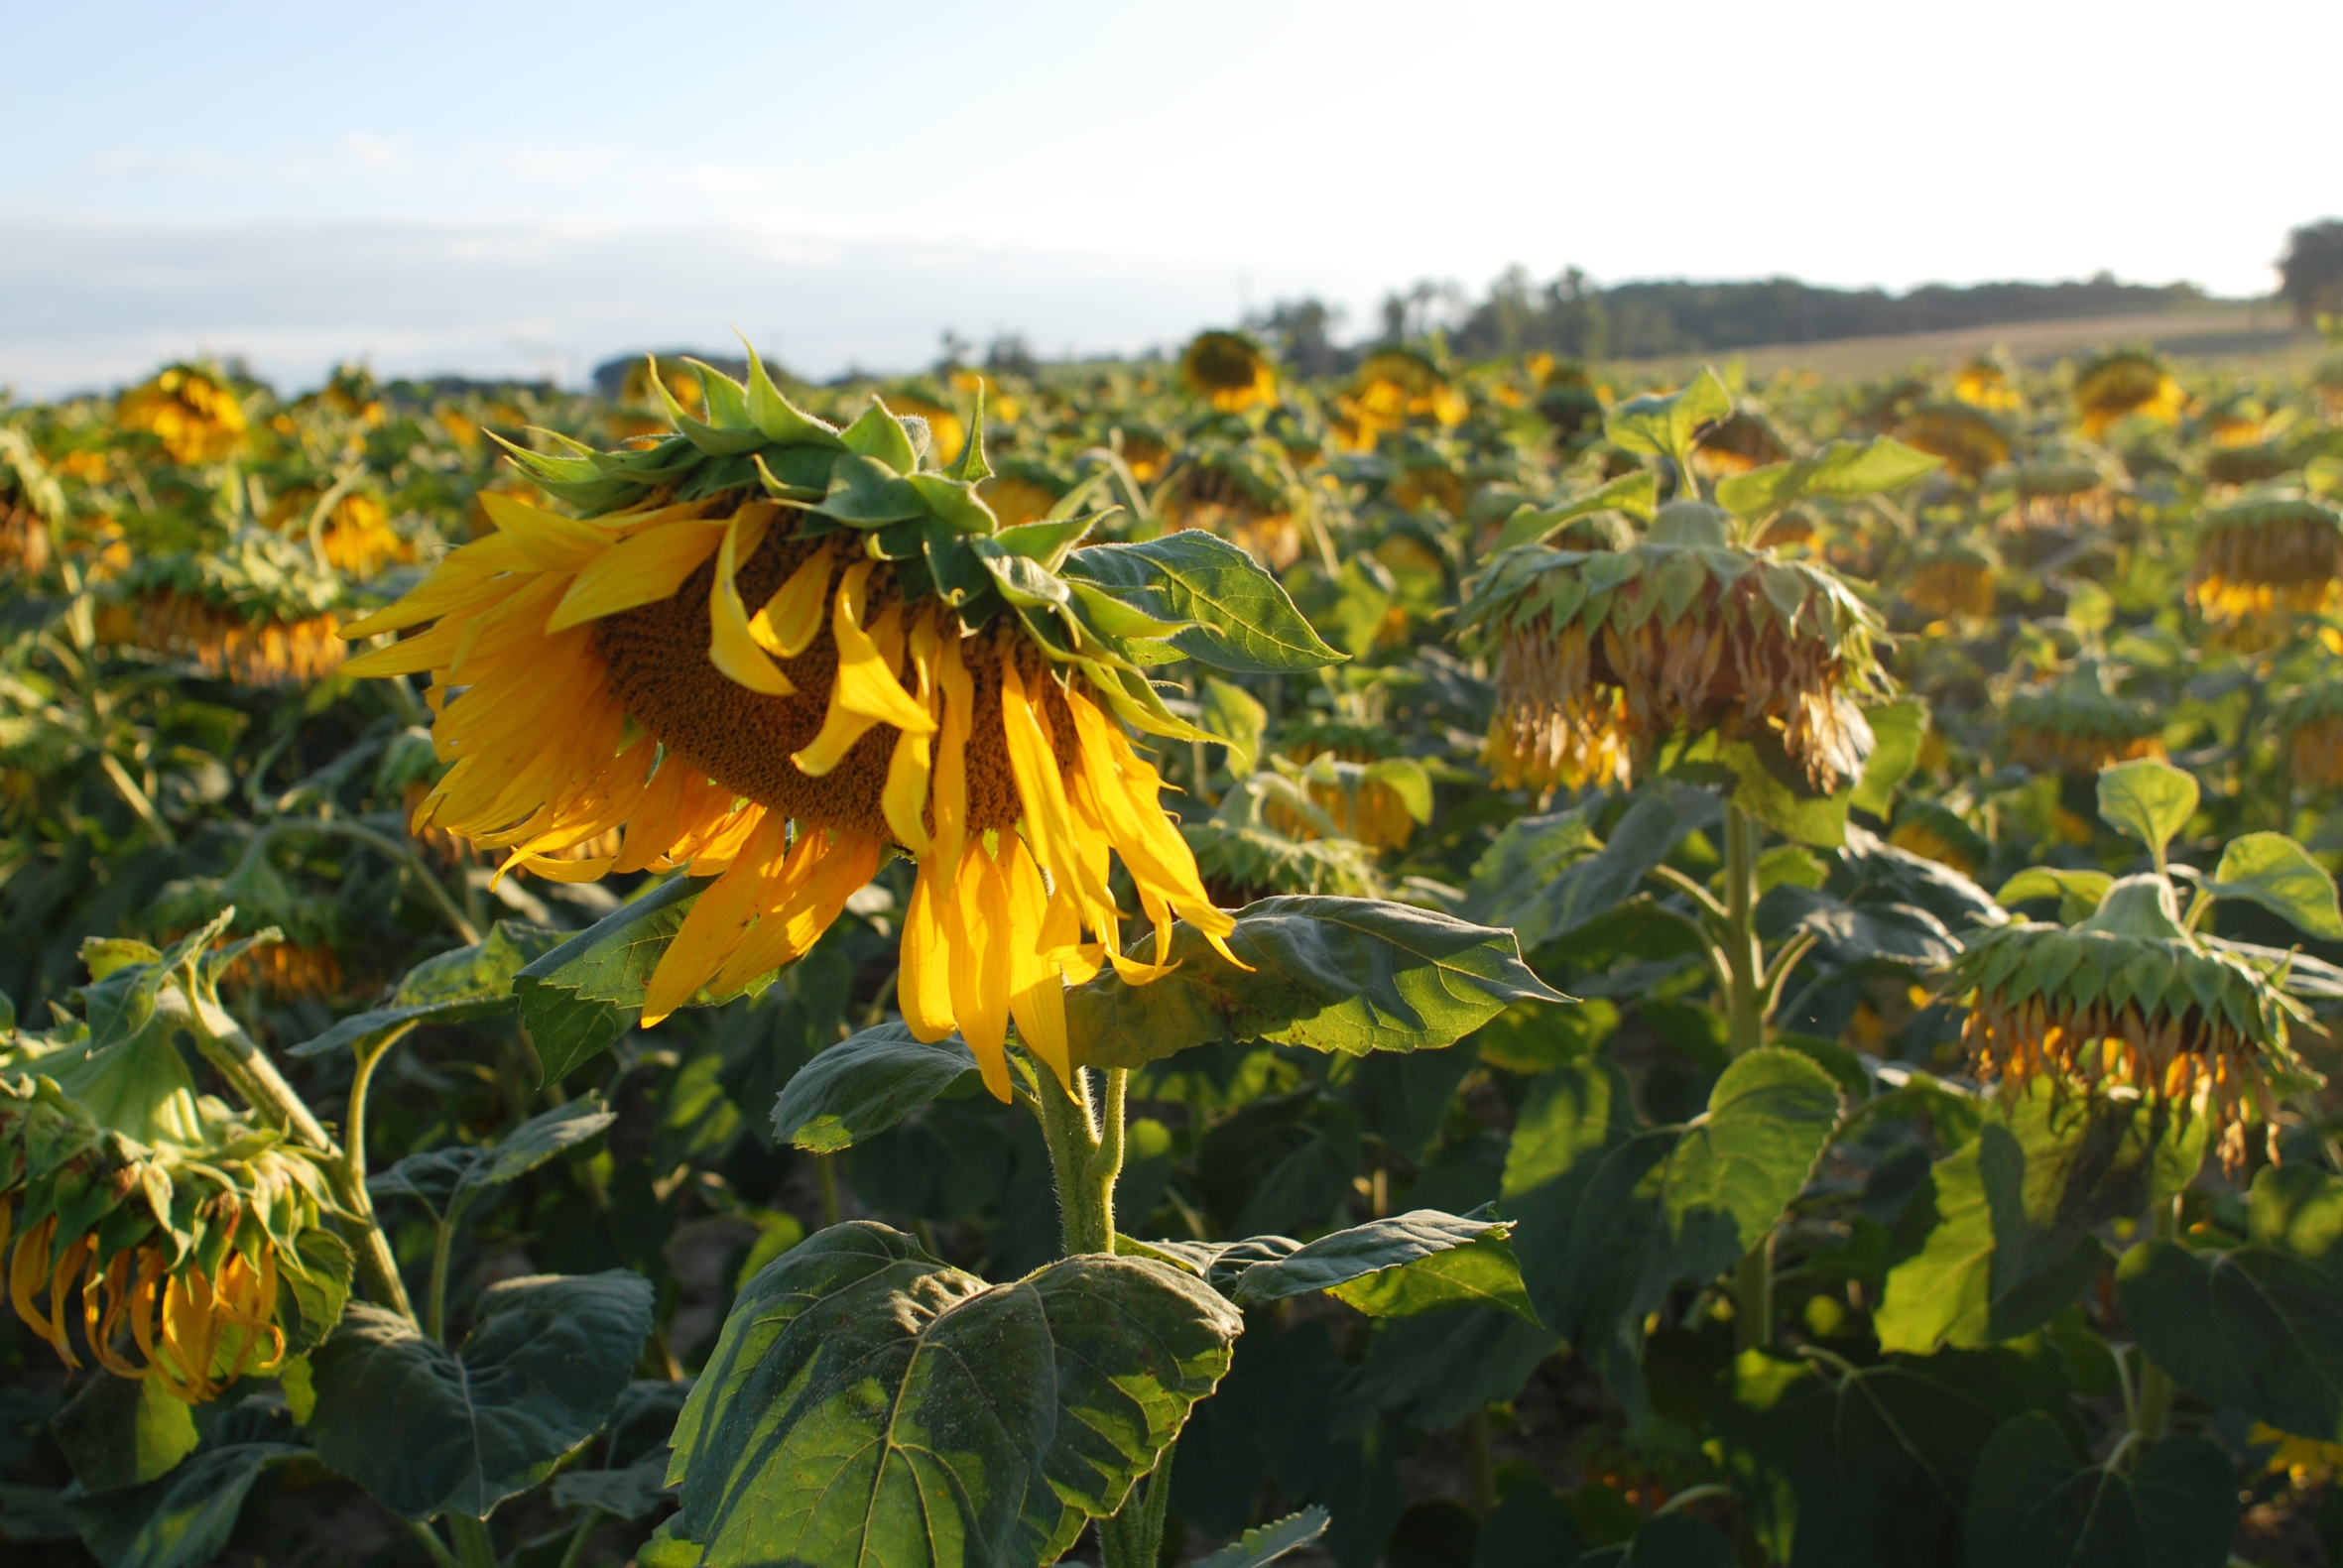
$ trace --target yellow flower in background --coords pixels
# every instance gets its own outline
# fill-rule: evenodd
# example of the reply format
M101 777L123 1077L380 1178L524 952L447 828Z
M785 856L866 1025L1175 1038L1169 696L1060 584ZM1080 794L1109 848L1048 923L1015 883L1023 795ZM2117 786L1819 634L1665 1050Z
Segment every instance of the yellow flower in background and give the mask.
M1240 413L1255 406L1277 401L1277 381L1274 368L1262 347L1243 334L1215 329L1201 333L1184 348L1178 365L1183 383L1221 413Z
M2205 518L2189 579L2189 596L2206 621L2231 624L2318 612L2343 586L2343 515L2305 497L2281 497L2224 508Z
M585 520L483 494L498 532L449 553L409 596L347 629L352 638L431 625L430 631L352 661L360 675L432 674L432 741L448 769L414 814L417 830L435 827L508 854L504 867L566 881L680 868L711 878L649 982L646 1026L703 994L724 996L806 951L892 851L916 858L920 869L905 916L897 1000L921 1039L963 1034L995 1095L1008 1098L1007 1027L1062 1076L1069 1072L1061 988L1111 963L1134 983L1164 971L1125 957L1108 863L1119 856L1165 960L1174 918L1220 942L1234 918L1211 905L1186 845L1160 805L1161 780L1123 725L1187 738L1118 641L1176 630L1087 579L1055 576L1089 520L1001 531L966 476L920 469L912 430L880 401L843 432L791 409L753 361L750 388L706 372L719 426L676 416L702 448L679 438L648 452L524 459L554 491L606 506ZM754 451L748 482L677 498L682 480ZM613 832L617 848L584 860L561 857Z
M1993 414L2013 413L2020 407L2020 397L2005 368L1991 359L1981 358L1969 361L1955 374L1952 386L1953 397L1960 402Z
M220 460L240 450L248 436L248 420L233 390L220 378L202 368L181 365L167 368L150 381L122 395L117 415L124 427L154 433L174 462L190 464Z
M168 590L139 599L124 629L127 640L158 654L190 660L208 675L255 689L306 683L327 676L342 664L346 651L339 622L332 613L286 621L268 616L251 617L236 608L215 605L198 595Z
M2134 352L2119 352L2098 358L2081 369L2075 382L2074 399L2084 436L2094 440L2103 436L2118 421L2134 414L2168 424L2177 422L2185 399L2176 381L2150 355Z

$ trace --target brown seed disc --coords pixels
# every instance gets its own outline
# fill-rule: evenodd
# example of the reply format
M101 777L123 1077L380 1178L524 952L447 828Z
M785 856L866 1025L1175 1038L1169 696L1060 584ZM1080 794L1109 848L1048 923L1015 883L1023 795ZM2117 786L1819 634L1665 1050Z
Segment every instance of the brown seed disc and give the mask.
M733 791L802 823L890 841L880 799L900 731L886 724L872 726L831 773L817 778L802 774L789 759L811 742L822 727L836 673L836 644L826 626L802 656L778 662L797 691L781 698L751 691L723 675L708 660L711 629L708 602L716 565L710 559L670 598L599 620L594 645L608 665L612 688L632 717L669 750ZM998 658L991 636L979 636L961 644L974 686L975 710L967 753L970 831L1011 828L1021 815L1000 711ZM780 537L777 530L739 570L736 585L752 614L819 543ZM1071 716L1053 681L1041 681L1061 772L1075 758ZM867 622L873 622L896 594L892 570L882 563L869 580ZM1011 639L1030 690L1041 673L1041 657L1020 639Z

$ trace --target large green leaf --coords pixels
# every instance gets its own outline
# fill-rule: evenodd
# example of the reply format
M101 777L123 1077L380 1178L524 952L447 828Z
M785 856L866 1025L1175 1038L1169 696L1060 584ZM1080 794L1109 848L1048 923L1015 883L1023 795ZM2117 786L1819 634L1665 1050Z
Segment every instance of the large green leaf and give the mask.
M2343 1441L2343 1254L2335 1246L2343 1227L2343 1182L2311 1168L2264 1167L2250 1193L2250 1244L2228 1252L2198 1253L2166 1241L2133 1247L2119 1262L2116 1288L2125 1319L2148 1356L2192 1391L2217 1404L2232 1406L2283 1430L2327 1441Z
M556 1080L607 1047L640 1017L650 977L687 915L692 903L711 879L677 878L619 908L600 921L527 964L514 978L514 988L547 1081ZM720 997L703 989L691 1000L694 1006L762 993L774 977L770 973Z
M2220 1568L2228 1562L2238 1514L2236 1475L2222 1450L2202 1437L2178 1433L2158 1440L2134 1472L2086 1463L2050 1415L2031 1411L1999 1427L1978 1459L1966 1516L1968 1564L1975 1568L2076 1568L2081 1565L2136 1568Z
M2156 758L2146 758L2109 767L2099 774L2096 788L2099 814L2114 827L2150 846L2160 869L2166 846L2187 824L2199 801L2199 788L2194 777Z
M685 1527L707 1564L1023 1565L1056 1560L1089 1518L1113 1512L1226 1370L1242 1319L1199 1280L1162 1262L1114 1257L1068 1258L1017 1282L995 1286L926 1258L906 1236L860 1221L823 1231L782 1258L745 1286L676 1429L672 1476L680 1482Z
M524 967L559 946L567 934L520 922L499 920L482 941L433 956L409 971L383 1006L340 1020L321 1034L288 1053L303 1057L320 1055L342 1046L366 1047L398 1027L449 1023L507 1012L515 1005L513 979Z
M1865 717L1873 732L1874 744L1850 799L1851 805L1885 819L1893 809L1895 789L1912 771L1929 724L1926 703L1915 697L1907 697L1863 709Z
M1991 1111L1977 1138L1937 1162L1904 1211L1875 1327L1884 1349L1924 1354L1943 1346L1978 1347L2024 1334L2049 1320L2095 1279L2107 1252L2093 1233L2110 1219L2135 1217L2187 1182L2203 1155L2205 1120L2176 1127L2168 1110L2136 1102L2106 1102L2061 1096L2039 1081L2014 1106Z
M1832 442L1814 457L1777 463L1717 482L1716 502L1743 519L1764 518L1795 501L1810 496L1847 497L1899 490L1940 465L1941 459L1883 435L1865 443Z
M2202 889L2216 898L2240 899L2256 903L2287 919L2306 934L2328 940L2343 939L2343 915L2334 879L2295 840L2274 832L2256 832L2230 841L2211 880Z
M1248 1530L1236 1541L1201 1560L1195 1568L1261 1568L1318 1538L1327 1528L1328 1516L1324 1508L1312 1507L1273 1522Z
M1161 1243L1146 1250L1163 1251L1204 1277L1239 1305L1249 1307L1322 1289L1371 1316L1407 1316L1447 1306L1481 1302L1498 1305L1535 1320L1505 1238L1509 1226L1486 1217L1419 1210L1332 1233L1303 1246L1276 1236L1226 1244L1189 1244L1174 1253Z
M1487 559L1507 549L1541 542L1573 521L1603 510L1616 510L1643 523L1651 523L1657 503L1657 479L1652 473L1640 470L1609 481L1593 491L1558 506L1542 510L1526 506L1516 511L1482 558Z
M931 1045L921 1041L899 1021L867 1029L820 1052L786 1085L772 1114L776 1139L815 1152L836 1151L876 1135L977 1071L972 1052L956 1035Z
M1528 1290L1542 1321L1552 1326L1564 1322L1576 1284L1564 1271L1583 1197L1605 1157L1636 1133L1632 1089L1616 1064L1591 1058L1551 1068L1534 1080L1517 1113L1502 1179L1500 1210L1517 1224L1511 1241Z
M426 1206L435 1223L442 1219L453 1221L482 1190L514 1180L604 1131L617 1119L594 1091L542 1113L512 1130L495 1145L477 1147L460 1146L410 1155L368 1180L369 1193L377 1197L410 1196Z
M310 1357L317 1403L308 1428L320 1457L407 1519L456 1512L483 1519L497 1504L539 1483L559 1458L602 1427L620 1396L652 1321L653 1287L641 1274L614 1270L594 1275L526 1277L493 1284L478 1297L473 1328L458 1352L434 1344L399 1315L364 1305L350 1307L339 1330Z
M1069 1031L1081 1060L1090 1065L1131 1068L1203 1042L1259 1039L1356 1055L1373 1050L1438 1049L1453 1043L1517 1000L1567 1001L1527 969L1513 934L1409 905L1370 900L1282 896L1260 901L1241 910L1227 944L1246 969L1230 963L1184 920L1175 926L1171 947L1176 969L1145 985L1127 984L1110 967L1066 996ZM1153 959L1153 936L1141 935L1128 949L1134 957Z
M230 1443L200 1451L164 1477L139 1486L85 1494L77 1485L66 1490L62 1501L79 1527L84 1543L106 1568L204 1568L226 1549L248 1494L265 1470L274 1464L308 1456L308 1451L291 1442Z
M1706 1424L1718 1443L1751 1530L1773 1557L1805 1568L1946 1568L1961 1561L1961 1524L1972 1496L1971 1475L1998 1424L2031 1411L2057 1411L2071 1425L2071 1394L2056 1356L2037 1343L2024 1347L1890 1360L1861 1368L1835 1363L1827 1373L1813 1361L1760 1349L1743 1352L1706 1392Z
M1604 433L1613 443L1629 451L1668 457L1683 469L1698 429L1732 414L1732 397L1714 371L1704 368L1687 387L1665 396L1646 395L1617 404L1605 417Z
M1182 530L1143 543L1102 544L1075 550L1065 558L1060 573L1105 587L1158 619L1196 623L1169 639L1172 645L1203 664L1240 673L1300 673L1343 662L1344 656L1323 642L1295 607L1282 586L1238 547L1199 530Z
M1473 1242L1334 1287L1328 1292L1360 1312L1377 1317L1414 1316L1457 1305L1492 1305L1533 1322L1539 1322L1507 1237L1493 1232Z
M1837 1122L1838 1087L1823 1069L1802 1054L1767 1046L1735 1059L1715 1083L1706 1112L1684 1127L1656 1129L1633 1137L1607 1154L1581 1198L1561 1266L1561 1288L1547 1321L1601 1368L1615 1390L1636 1390L1644 1321L1679 1279L1706 1280L1726 1270L1770 1232L1803 1185Z
M159 1379L125 1379L99 1372L50 1421L50 1429L81 1488L92 1493L142 1485L167 1473L195 1448L199 1437L186 1403L166 1393Z
M566 1471L555 1478L551 1494L556 1507L568 1508L593 1507L623 1518L636 1519L655 1511L670 1496L666 1476L669 1460L669 1437L691 1387L689 1380L677 1382L637 1380L621 1395L605 1428L606 1449L604 1469Z
M1456 1425L1491 1402L1513 1398L1541 1361L1560 1347L1560 1336L1521 1315L1491 1306L1473 1305L1393 1320L1379 1330L1365 1360L1348 1376L1327 1413L1328 1428L1338 1437L1362 1437L1372 1431L1379 1415L1395 1416L1419 1429L1436 1430Z
M1559 819L1524 819L1554 823L1547 831L1509 842L1525 822L1512 823L1476 866L1469 907L1475 918L1515 928L1525 950L1532 951L1612 910L1638 891L1645 879L1688 833L1715 820L1720 807L1707 790L1664 783L1638 793L1607 839L1589 857L1568 858L1568 850L1578 844L1576 812Z

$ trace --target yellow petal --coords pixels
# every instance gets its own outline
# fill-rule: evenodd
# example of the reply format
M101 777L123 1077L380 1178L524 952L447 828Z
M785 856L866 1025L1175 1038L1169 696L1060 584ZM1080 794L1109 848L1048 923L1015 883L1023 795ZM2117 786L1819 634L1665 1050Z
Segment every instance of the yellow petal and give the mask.
M748 624L751 634L761 646L780 658L794 658L802 653L818 635L835 551L826 544L804 559Z
M967 806L965 756L974 710L973 683L962 659L956 623L941 626L935 667L939 733L930 785L933 836L929 854L938 865L941 878L937 887L948 890L954 887L959 862L964 849Z
M1030 697L1012 663L1002 662L1002 709L1009 757L1029 830L1035 835L1035 846L1053 879L1073 886L1086 905L1112 905L1111 897L1081 848L1040 700Z
M954 1014L960 1032L982 1061L988 1051L998 1055L1006 1042L1009 995L1006 946L1008 927L1005 880L980 843L961 858L953 900L944 914L953 926L949 970Z
M473 600L496 577L534 570L515 539L498 533L458 547L442 559L413 590L389 606L341 627L339 636L352 640L404 629L433 619Z
M710 660L723 674L749 689L773 696L791 695L797 688L749 635L747 614L735 580L739 564L755 553L773 510L745 505L734 513L724 532L710 596L711 630Z
M612 545L615 537L607 528L555 514L493 491L480 492L477 499L502 534L511 539L529 565L541 570L571 573L584 569Z
M1022 1043L1054 1071L1062 1084L1071 1085L1061 974L1044 951L1043 934L1046 894L1037 866L1022 841L1010 835L1004 844L1006 865L1002 879L1007 903L1010 1003Z
M835 769L863 734L878 723L888 723L908 734L932 735L938 726L902 685L893 668L889 667L877 643L860 627L858 614L863 588L873 563L861 560L847 570L834 600L831 625L838 652L837 674L822 729L808 746L792 756L792 761L803 774L818 778Z
M681 585L719 545L726 530L721 522L693 520L640 532L609 548L580 570L545 628L550 633L673 596Z
M949 943L938 911L935 890L938 881L933 864L923 864L906 910L899 957L898 1002L907 1025L923 1042L933 1043L949 1035L955 1026L951 1003ZM997 1092L1006 1098L1006 1078Z
M768 879L783 871L787 854L785 818L776 812L767 816L741 856L698 897L647 984L641 1026L651 1027L682 1006L710 980L741 943L746 923L756 912Z

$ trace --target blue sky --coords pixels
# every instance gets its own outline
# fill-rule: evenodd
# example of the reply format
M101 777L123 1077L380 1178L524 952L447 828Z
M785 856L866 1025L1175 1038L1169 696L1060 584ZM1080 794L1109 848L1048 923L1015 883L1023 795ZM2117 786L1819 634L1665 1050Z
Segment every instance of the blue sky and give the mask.
M0 1L9 69L7 158L0 160L0 383L28 396L120 381L173 354L244 352L263 373L301 384L344 356L393 372L548 373L575 381L600 357L657 343L722 344L736 325L802 374L920 365L947 327L975 340L1017 330L1046 352L1134 350L1304 291L1344 303L1362 331L1382 291L1429 275L1477 288L1514 261L1542 278L1574 263L1599 278L1777 275L1850 285L2116 274L2262 292L2287 226L2343 208L2332 127L2332 62L2343 51L2343 6L2273 4L2233 11L2051 3L1682 5L140 5Z

